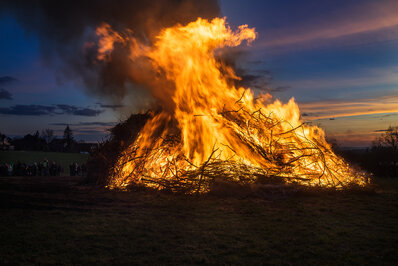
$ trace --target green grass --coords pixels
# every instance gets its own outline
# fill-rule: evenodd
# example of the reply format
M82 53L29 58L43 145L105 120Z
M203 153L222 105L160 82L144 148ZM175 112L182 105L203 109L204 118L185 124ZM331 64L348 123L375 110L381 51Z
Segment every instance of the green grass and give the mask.
M147 192L119 192L77 185L79 178L0 178L0 263L43 264L201 264L334 264L388 264L393 265L398 263L398 180L382 180L376 192L332 192L289 195L275 195L271 197L257 198L218 197L209 195L199 196L186 196Z
M51 163L53 161L60 163L64 170L63 176L69 174L69 164L75 162L80 164L86 162L89 157L90 156L86 154L74 153L48 152L34 151L0 151L0 163L12 163L14 164L18 162L31 163L37 162L37 163L46 159Z

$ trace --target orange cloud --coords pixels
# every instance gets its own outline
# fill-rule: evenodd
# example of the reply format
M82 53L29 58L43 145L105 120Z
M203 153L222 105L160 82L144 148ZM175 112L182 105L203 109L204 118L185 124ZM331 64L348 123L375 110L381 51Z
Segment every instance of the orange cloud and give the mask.
M322 101L302 103L299 104L301 111L306 114L305 119L308 120L316 120L330 118L334 118L354 116L359 116L376 114L391 113L398 113L398 96L385 96L380 98L346 101Z
M325 129L327 136L335 139L343 146L368 146L386 129L390 126L398 126L398 96L384 96L379 98L369 99L365 99L353 101L321 101L306 103L299 103L300 108L304 120L311 123L316 124Z

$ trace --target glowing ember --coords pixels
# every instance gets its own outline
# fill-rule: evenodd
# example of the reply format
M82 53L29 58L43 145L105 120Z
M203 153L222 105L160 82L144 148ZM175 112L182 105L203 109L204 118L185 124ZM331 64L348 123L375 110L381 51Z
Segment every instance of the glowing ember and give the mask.
M116 41L131 48L131 59L148 58L155 73L153 79L165 79L168 83L158 89L162 97L162 101L167 103L161 112L155 113L140 132L134 143L122 153L113 170L109 183L109 188L122 188L132 184L139 184L160 189L188 192L207 192L212 181L217 178L244 183L256 182L260 179L277 177L288 183L294 182L311 186L343 187L349 184L365 185L366 178L354 170L341 158L335 155L325 140L324 131L317 127L304 124L300 119L299 108L292 98L286 105L277 100L271 104L271 96L267 94L254 99L251 89L237 88L227 80L239 79L231 68L216 60L215 51L224 47L238 46L243 41L252 42L256 36L255 30L243 25L234 33L225 23L225 19L217 18L210 22L206 20L200 19L185 26L180 25L163 30L159 35L155 44L150 47L138 43L135 39L118 34L105 25L97 30L100 37L98 59L105 59Z

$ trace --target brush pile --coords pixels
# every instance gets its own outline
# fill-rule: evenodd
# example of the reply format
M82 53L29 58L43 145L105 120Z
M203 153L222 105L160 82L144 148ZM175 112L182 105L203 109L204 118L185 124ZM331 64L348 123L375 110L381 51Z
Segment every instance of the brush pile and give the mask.
M309 126L305 124L294 127L290 125L288 121L278 120L271 113L265 114L260 110L250 114L238 101L235 105L240 106L237 110L225 111L219 114L223 121L224 126L234 130L235 135L262 164L256 165L244 160L230 146L215 145L207 159L202 164L197 165L183 154L183 148L181 136L178 128L174 128L175 134L165 134L162 128L169 126L161 123L150 138L154 139L153 144L143 151L138 148L142 137L139 132L132 144L122 151L117 161L110 170L108 183L110 188L120 188L140 185L157 189L189 194L209 192L213 184L220 181L243 185L254 184L297 184L311 186L342 188L355 184L363 186L366 182L364 174L352 169L343 159L334 154L327 142L320 142L315 138L307 136L304 132ZM227 158L222 158L222 151L220 146L233 154ZM147 123L151 123L157 114L151 113ZM311 129L317 130L316 126Z

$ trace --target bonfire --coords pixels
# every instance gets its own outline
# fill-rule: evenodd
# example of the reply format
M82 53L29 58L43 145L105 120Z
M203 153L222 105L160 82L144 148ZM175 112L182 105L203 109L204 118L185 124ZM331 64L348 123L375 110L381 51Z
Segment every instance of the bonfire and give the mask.
M132 63L140 60L148 63L153 71L154 84L163 84L155 94L162 107L161 111L151 112L150 117L141 129L132 144L123 151L110 171L107 187L123 189L131 185L140 185L157 189L165 189L177 192L192 193L208 192L212 183L217 179L244 184L249 184L276 178L284 183L296 183L300 185L342 188L353 184L363 186L367 181L365 175L351 168L349 164L335 154L325 139L325 133L321 128L305 123L301 119L298 106L293 98L287 104L274 99L268 94L255 95L250 88L236 87L231 80L239 80L233 69L217 58L216 54L226 48L238 46L245 42L249 45L256 37L256 31L244 24L234 31L226 24L225 18L216 18L211 21L200 19L187 25L179 25L161 30L153 45L145 45L133 37L133 33L121 33L115 31L105 24L97 29L99 39L98 60L110 60L109 56L115 44L123 45L129 48Z

